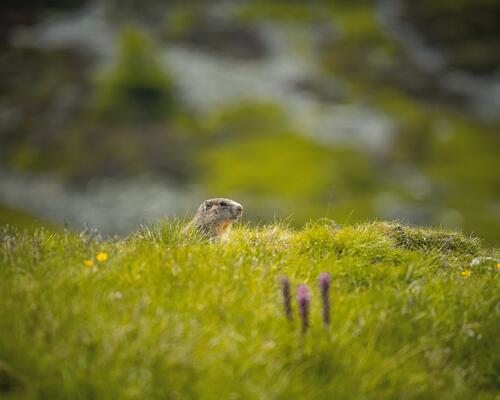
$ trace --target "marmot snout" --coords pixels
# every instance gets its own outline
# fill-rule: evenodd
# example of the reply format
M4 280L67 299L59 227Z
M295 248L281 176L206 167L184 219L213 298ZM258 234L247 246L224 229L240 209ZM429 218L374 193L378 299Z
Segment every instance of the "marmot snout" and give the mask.
M243 210L242 205L232 200L223 198L215 198L213 199L205 200L199 207L195 215L186 228L187 230L196 229L211 238L213 238L227 235L229 232L233 223L237 221L241 217Z

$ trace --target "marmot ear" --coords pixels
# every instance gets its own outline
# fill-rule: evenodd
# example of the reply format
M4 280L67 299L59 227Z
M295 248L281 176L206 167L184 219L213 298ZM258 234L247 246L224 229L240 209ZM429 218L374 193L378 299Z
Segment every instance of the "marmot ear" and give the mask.
M206 211L212 208L213 204L211 202L207 201L205 201L204 204L204 210Z

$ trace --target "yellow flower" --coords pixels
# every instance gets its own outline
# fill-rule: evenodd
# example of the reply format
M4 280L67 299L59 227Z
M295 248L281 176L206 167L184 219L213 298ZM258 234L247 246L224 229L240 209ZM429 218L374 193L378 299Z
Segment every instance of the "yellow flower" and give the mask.
M497 263L497 269L499 269L500 271L500 263Z
M469 277L471 275L471 271L467 269L465 271L464 269L461 273L462 276L465 277Z
M108 254L104 252L99 252L96 257L96 258L99 262L103 262L107 260L108 258Z
M94 264L94 260L92 259L87 259L83 260L84 265L87 267L92 267Z

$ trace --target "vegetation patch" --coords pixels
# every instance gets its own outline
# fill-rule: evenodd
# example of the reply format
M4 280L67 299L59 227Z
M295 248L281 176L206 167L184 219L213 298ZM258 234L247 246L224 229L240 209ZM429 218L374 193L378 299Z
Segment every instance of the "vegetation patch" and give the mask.
M464 255L477 255L480 250L480 242L478 238L471 237L467 237L460 233L441 229L432 229L417 227L411 227L398 223L382 223L381 227L386 230L390 237L394 239L397 246L407 249L426 251L434 250L446 253L456 253Z
M29 231L3 226L0 230L0 397L13 399L48 398L182 398L205 399L236 398L341 398L345 399L380 398L435 399L494 399L498 392L498 357L500 317L498 306L499 265L493 263L469 264L470 254L489 254L477 241L451 232L417 229L397 224L380 222L341 226L324 219L295 230L282 223L258 227L242 225L234 229L228 241L211 243L182 233L182 221L164 221L141 229L123 240L105 239L86 233ZM287 282L288 309L283 308L282 283Z

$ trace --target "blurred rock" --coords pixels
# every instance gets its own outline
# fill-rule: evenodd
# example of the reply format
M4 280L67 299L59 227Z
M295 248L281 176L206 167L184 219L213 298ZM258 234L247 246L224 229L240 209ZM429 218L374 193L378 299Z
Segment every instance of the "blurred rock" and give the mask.
M345 98L345 91L342 84L340 82L325 78L323 79L312 77L305 77L294 82L293 81L293 86L299 93L303 93L307 95L314 95L319 101L327 103L336 103Z
M194 211L204 197L196 188L185 188L181 189L162 180L144 177L131 180L93 180L84 187L79 189L69 186L50 176L9 173L5 171L0 171L0 203L31 212L52 221L67 225L73 229L81 229L86 226L97 229L104 234L126 234L141 224L171 216L186 217Z
M10 41L13 46L22 47L35 47L49 49L77 49L102 60L110 58L115 53L116 29L112 28L106 17L105 8L100 2L88 4L79 10L44 18L37 25L27 28L20 27L12 32Z
M419 2L412 2L401 0L378 0L375 4L382 22L392 35L400 44L404 52L420 71L411 75L420 77L420 84L432 89L433 85L436 91L451 101L458 101L461 105L480 117L493 120L499 120L500 98L500 64L498 56L499 43L497 37L499 32L493 32L498 24L490 17L495 10L500 10L500 6L492 2L466 2L453 6L452 1L446 4L435 1L435 6L425 6ZM470 61L483 62L484 68L467 68L468 62L457 62L454 52L459 52L461 47L466 46L465 39L473 41L476 48L482 47L481 36L489 42L489 50L482 54L473 54ZM458 38L450 49L443 44L444 38L454 36ZM421 27L429 25L440 30L441 34ZM474 20L474 16L467 15L468 11L487 18ZM464 27L452 29L463 23L468 25L468 33L463 32ZM429 90L427 97L432 98L437 95ZM492 31L490 35L484 34L488 29Z
M206 51L211 54L251 61L265 57L269 54L269 49L266 43L261 37L257 28L242 24L228 23L223 21L212 20L208 20L193 25L179 40L187 46Z

